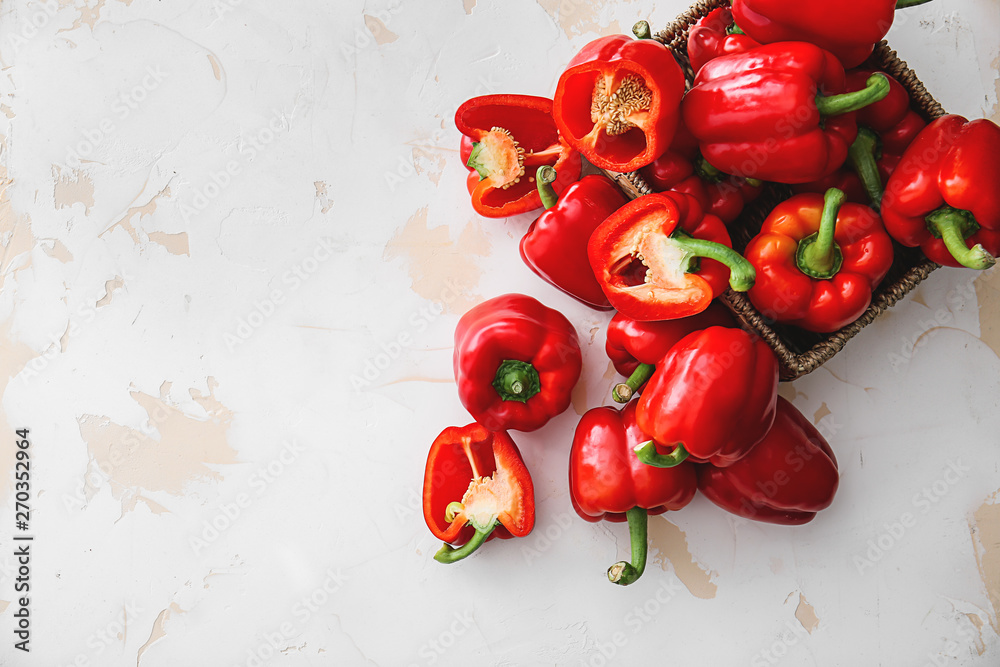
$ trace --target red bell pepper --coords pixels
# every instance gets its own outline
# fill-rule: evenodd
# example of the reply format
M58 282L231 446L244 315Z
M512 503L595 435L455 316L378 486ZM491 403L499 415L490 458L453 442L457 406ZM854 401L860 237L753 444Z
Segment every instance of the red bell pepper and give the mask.
M632 319L621 313L617 313L608 325L605 349L617 372L630 379L614 388L612 394L616 402L627 403L653 373L656 365L677 342L690 333L713 326L734 327L735 322L729 310L714 301L705 311L694 316L671 320L643 322Z
M605 176L589 175L569 187L558 199L550 185L556 176L554 168L543 166L537 171L536 180L542 201L547 210L533 222L520 242L520 254L526 265L546 281L592 308L606 310L612 308L589 266L587 255L587 245L594 230L610 215L628 201L616 184Z
M986 119L971 121L956 115L947 115L935 120L920 133L906 151L887 185L882 204L882 212L887 230L897 241L908 247L920 246L926 256L941 265L985 269L993 265L1000 250L1000 127Z
M732 9L737 25L749 36L762 43L793 41L809 42L834 53L846 67L855 67L864 62L887 33L893 21L896 8L923 4L929 0L844 0L835 3L807 2L792 0L733 0Z
M460 400L476 421L493 431L507 430L534 431L569 407L572 390L581 375L582 357L576 332L571 323L560 313L525 295L509 294L483 301L463 315L456 328L453 363Z
M646 563L648 516L683 508L693 499L697 485L695 466L682 464L670 469L661 469L643 465L633 456L633 447L648 439L636 424L636 402L632 401L620 411L610 407L595 408L585 413L576 429L570 454L569 476L570 492L573 507L582 518L591 522L603 520L615 522L628 521L632 553L631 562L619 562L609 568L608 577L614 584L629 585L642 575Z
M698 468L699 489L713 503L741 517L764 522L788 525L800 525L811 521L819 511L828 507L832 502L839 484L839 474L836 458L829 444L814 426L789 402L779 396L773 426L764 439L743 458L725 469L706 464Z
M719 57L705 64L698 73L682 105L684 123L699 141L702 154L713 166L725 173L790 184L814 181L831 173L843 164L857 131L853 112L885 96L889 90L888 79L882 74L873 75L865 91L845 93L844 69L833 55L811 44L784 42L759 47L743 53Z
M553 187L560 192L579 178L582 163L579 154L571 149L559 135L551 116L552 100L542 97L503 94L475 97L464 102L456 111L455 124L463 135L462 150L464 163L473 170L468 179L473 208L481 215L495 218L515 215L539 208L542 204L534 183L534 173L540 165L554 166L560 175Z
M590 42L573 58L559 80L554 98L553 117L560 133L568 143L597 167L619 172L630 172L648 164L668 148L676 127L679 105L685 86L683 74L668 47L652 39L633 39L625 35L611 35Z
M873 291L885 276L893 262L893 247L878 215L868 206L844 202L843 192L832 188L824 195L812 193L797 195L777 206L763 223L761 231L746 247L745 256L757 269L758 282L749 293L750 299L765 317L816 332L834 332L855 320L869 307Z
M714 58L735 53L741 53L761 45L760 43L745 34L735 26L732 12L729 7L720 7L698 20L690 30L687 42L687 49L692 71L696 74L705 63Z
M423 511L426 524L434 535L445 543L435 556L439 562L450 563L466 557L492 537L522 537L530 533L534 524L534 498L532 481L517 446L506 432L491 432L477 422L463 427L447 427L435 440L428 454L423 485Z
M754 179L747 179L722 173L706 161L699 153L697 141L680 122L670 149L639 171L654 191L659 192L670 190L694 196L700 203L704 211L718 217L727 225L735 221L746 205L758 197L764 184Z
M754 282L754 272L749 263L731 248L731 241L724 224L716 216L704 214L696 198L680 193L668 192L639 197L615 212L597 228L590 240L588 250L591 266L608 299L615 308L632 319L647 321L681 318L702 312L728 285L737 291L746 291Z
M769 345L740 329L721 327L712 327L688 335L672 347L660 363L639 400L636 414L638 426L653 439L635 450L642 463L660 467L670 467L690 457L695 462L708 462L721 467L729 466L743 457L766 435L774 419L779 369L777 360Z

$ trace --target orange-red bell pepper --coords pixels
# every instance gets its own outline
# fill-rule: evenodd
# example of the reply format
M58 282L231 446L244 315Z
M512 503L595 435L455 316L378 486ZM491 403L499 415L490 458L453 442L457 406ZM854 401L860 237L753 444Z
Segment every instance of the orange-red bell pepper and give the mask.
M813 193L797 195L777 206L763 223L761 231L746 247L745 256L757 269L758 281L749 293L750 299L765 317L816 332L833 332L855 320L869 307L873 291L888 272L893 260L893 247L878 215L868 206L844 202L844 192L832 188L824 195Z

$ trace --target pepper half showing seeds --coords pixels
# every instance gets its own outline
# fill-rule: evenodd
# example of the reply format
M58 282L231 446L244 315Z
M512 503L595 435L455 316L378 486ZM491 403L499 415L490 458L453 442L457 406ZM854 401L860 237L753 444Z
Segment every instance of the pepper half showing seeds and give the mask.
M524 160L525 151L513 137L509 131L501 127L495 126L478 141L474 145L466 166L477 170L481 181L489 177L497 188L506 189L516 184L525 173Z
M618 136L637 126L636 115L649 111L652 101L652 94L641 77L630 75L621 80L618 86L614 88L613 78L599 76L595 82L592 98L591 111L591 121L604 127L606 133L610 136Z

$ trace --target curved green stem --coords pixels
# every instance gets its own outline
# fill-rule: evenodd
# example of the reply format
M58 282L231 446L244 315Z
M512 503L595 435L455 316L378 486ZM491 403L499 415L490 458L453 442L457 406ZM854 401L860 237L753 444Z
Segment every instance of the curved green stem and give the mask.
M718 183L727 175L712 165L702 156L699 156L694 162L694 169L698 176L703 180L710 183Z
M866 88L858 91L830 96L817 95L816 104L821 116L825 117L843 114L859 110L886 97L890 90L890 85L887 77L880 73L874 73L867 81Z
M748 177L744 177L745 182L752 187L759 187L763 186L764 182L758 179Z
M897 10L910 7L925 4L931 0L897 0L895 7Z
M727 34L731 35L735 34L740 35L745 35L745 33L734 21L727 29Z
M836 188L831 188L824 194L824 206L819 231L799 241L796 257L796 264L800 271L809 277L822 280L832 278L841 268L843 261L843 255L835 240L836 224L839 211L845 200L844 192Z
M931 213L925 218L929 229L934 236L941 239L950 253L958 263L970 269L983 270L993 266L997 260L979 243L970 248L966 245L966 239L981 228L971 212L946 206Z
M547 209L552 208L558 202L558 196L552 186L557 177L557 173L553 166L547 165L543 165L538 168L535 175L537 190L544 208Z
M670 242L677 245L685 254L685 264L681 267L686 273L693 270L692 265L699 256L715 260L727 266L730 270L729 284L734 291L741 292L748 291L755 283L756 273L752 264L736 251L722 244L706 240L689 237L675 232L670 238Z
M629 585L637 580L643 574L646 564L648 548L648 513L646 509L639 507L634 507L626 512L629 529L631 548L631 562L621 561L611 566L608 570L608 578L613 583L624 586Z
M612 391L612 396L615 401L619 403L628 403L631 399L636 391L651 377L655 370L655 366L651 364L639 364L625 383L621 383L615 386Z
M644 20L640 20L634 24L632 31L636 38L641 39L652 39L652 33L648 22Z
M486 529L477 529L474 535L466 544L459 548L455 548L445 542L434 556L435 561L447 564L453 563L463 559L470 555L480 547L488 538L495 528L499 525L499 521L494 521L493 524Z
M690 455L682 443L678 443L673 451L668 455L659 454L656 448L654 441L651 440L634 447L634 451L638 459L644 464L660 468L670 468L675 467L686 460Z
M517 360L504 360L499 367L492 384L502 400L509 401L527 402L531 398L540 392L540 380L537 370L529 363Z
M857 137L849 150L848 159L852 167L862 181L873 207L879 210L884 189L876 160L880 141L877 135L869 128L860 125Z

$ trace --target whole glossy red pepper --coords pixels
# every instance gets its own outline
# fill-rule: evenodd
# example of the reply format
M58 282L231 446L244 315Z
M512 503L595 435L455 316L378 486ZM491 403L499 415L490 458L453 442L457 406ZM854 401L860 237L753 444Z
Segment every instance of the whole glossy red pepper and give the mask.
M699 153L697 141L680 122L669 150L639 171L654 191L661 192L670 190L691 195L697 199L705 212L717 216L727 225L735 221L746 205L758 197L764 187L760 181L724 174L707 162Z
M748 245L744 254L757 270L758 281L749 294L750 299L765 317L816 332L834 332L855 320L869 307L873 291L885 276L893 262L893 247L878 215L868 206L844 202L843 192L832 188L824 195L812 193L797 195L777 206L763 223L761 231Z
M764 439L743 458L725 469L706 464L698 468L699 488L709 500L728 511L744 518L776 524L799 525L811 521L819 511L828 507L832 502L839 484L839 473L835 456L829 444L812 424L784 398L779 397L773 426Z
M796 41L810 42L834 53L846 67L855 67L865 61L872 52L875 45L883 39L892 24L896 8L922 4L928 0L844 0L835 3L805 2L790 0L733 0L732 10L737 24L745 33L761 43Z
M708 462L722 467L731 465L743 457L766 435L774 419L779 369L776 357L766 342L740 329L721 327L711 327L688 335L672 347L660 363L639 400L637 411L637 424L653 440L635 451L644 464L667 468L689 458L696 462Z
M632 553L631 562L619 562L609 568L608 575L611 581L620 585L630 585L642 575L647 557L647 516L683 508L693 499L697 482L694 466L682 464L670 469L655 468L640 463L633 454L634 447L649 439L636 424L636 402L632 401L620 411L610 407L595 408L585 413L576 429L570 454L569 476L570 494L574 508L581 517L592 522L603 520L615 522L628 521Z
M552 119L552 99L534 96L501 94L476 97L465 101L456 111L455 124L464 136L462 146L463 159L471 171L468 181L473 207L480 215L497 218L524 213L542 206L534 182L534 173L540 165L554 166L560 175L553 187L560 192L579 178L582 163L579 154L570 148L560 136Z
M576 332L571 323L560 313L525 295L509 294L483 301L463 315L455 329L454 369L460 400L476 421L493 430L534 431L569 407L572 390L581 374L582 356Z
M731 241L725 226L719 218L704 214L696 198L680 193L669 192L642 196L630 202L613 214L599 226L590 239L588 253L592 269L612 305L630 318L642 321L651 321L686 317L704 311L715 297L726 289L727 284L737 291L746 291L753 284L754 272L748 262L731 248Z
M730 310L714 301L705 311L696 315L679 319L647 322L634 320L621 313L616 313L607 328L605 349L617 372L629 379L615 387L612 394L615 402L627 403L653 373L656 365L677 342L690 333L713 326L732 327L736 325Z
M735 26L732 12L729 7L720 7L698 20L690 30L687 42L687 50L692 69L696 74L705 63L714 58L735 53L741 53L761 45L760 43L738 30Z
M699 142L702 155L716 168L729 174L790 184L814 181L831 173L843 164L857 132L853 111L884 97L890 88L885 75L873 75L865 91L845 93L844 69L832 54L809 43L785 42L758 47L743 53L719 57L708 62L700 70L682 105L684 123Z
M477 422L463 427L447 427L435 440L428 454L423 485L423 511L426 524L434 535L446 543L434 556L439 562L450 563L466 557L492 537L508 538L525 536L532 530L534 523L534 497L532 480L516 445L506 432L488 430Z
M882 213L887 231L904 246L920 246L926 256L939 264L984 269L993 265L1000 249L1000 127L986 119L970 121L960 116L948 115L936 119L921 132L906 151L888 183L882 202Z
M535 273L551 284L589 306L599 310L608 310L611 306L590 268L587 255L587 245L594 230L609 216L628 201L617 185L607 177L600 175L589 175L569 187L558 199L550 185L557 175L551 167L540 167L535 178L543 204L547 210L533 222L520 242L520 253L523 260Z
M670 50L654 39L634 39L625 35L611 35L590 42L573 58L559 80L554 98L553 117L560 133L570 145L597 167L618 172L631 172L649 163L669 146L678 119L680 102L684 89L684 77Z

